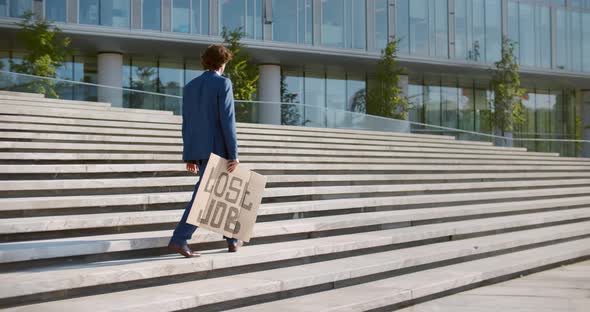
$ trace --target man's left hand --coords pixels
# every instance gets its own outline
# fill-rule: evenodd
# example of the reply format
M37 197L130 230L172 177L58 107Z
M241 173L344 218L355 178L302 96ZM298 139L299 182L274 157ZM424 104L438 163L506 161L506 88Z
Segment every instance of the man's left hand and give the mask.
M199 171L198 166L196 164L192 163L186 163L186 170L195 174L197 174Z

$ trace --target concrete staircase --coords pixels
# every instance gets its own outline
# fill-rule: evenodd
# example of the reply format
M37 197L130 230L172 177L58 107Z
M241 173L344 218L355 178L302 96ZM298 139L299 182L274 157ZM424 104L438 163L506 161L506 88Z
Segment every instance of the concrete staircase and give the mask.
M238 133L241 164L269 177L252 242L235 254L226 253L222 236L199 229L190 243L205 255L190 260L167 254L165 247L198 178L186 172L181 161L180 118L168 112L114 108L107 104L47 99L31 95L2 92L0 96L0 307L12 311L162 311L194 309L200 311L338 311L391 310L440 296L565 263L587 259L590 255L590 159L560 157L556 154L528 152L521 148L494 147L490 143L459 141L443 136L248 124L239 124Z

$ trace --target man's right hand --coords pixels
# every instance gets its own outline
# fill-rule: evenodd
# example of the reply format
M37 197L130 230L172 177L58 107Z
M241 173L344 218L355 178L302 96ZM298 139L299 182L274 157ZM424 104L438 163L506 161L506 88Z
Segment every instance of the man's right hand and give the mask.
M235 160L229 160L228 162L228 166L227 168L228 172L232 173L235 170L239 163L239 160L237 159Z

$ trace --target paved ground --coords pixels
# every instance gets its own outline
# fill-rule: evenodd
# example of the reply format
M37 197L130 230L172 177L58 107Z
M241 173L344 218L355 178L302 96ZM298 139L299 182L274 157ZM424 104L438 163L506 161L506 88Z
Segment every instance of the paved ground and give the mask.
M564 311L590 312L590 261L578 263L530 275L525 277L456 294L451 296L420 304L397 311L408 312L493 312L527 312Z

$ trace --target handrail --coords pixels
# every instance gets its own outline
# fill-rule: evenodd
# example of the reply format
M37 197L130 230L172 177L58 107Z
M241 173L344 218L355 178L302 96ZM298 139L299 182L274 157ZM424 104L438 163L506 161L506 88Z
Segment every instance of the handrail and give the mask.
M590 143L590 140L561 139L541 138L514 138L503 136L448 127L417 122L413 121L396 119L344 110L340 109L324 107L301 103L264 101L240 100L234 102L243 103L253 103L277 105L292 105L308 107L315 109L322 109L328 111L340 112L352 115L357 115L365 118L367 117L385 121L405 123L410 125L414 125L453 132L485 137L492 139L500 139L510 141L531 141L535 142L539 141L552 142L588 143ZM38 79L52 80L61 82L105 88L132 92L137 93L182 99L182 96L173 95L133 89L127 88L104 85L85 82L81 82L57 78L38 76L33 75L0 70L1 73Z

